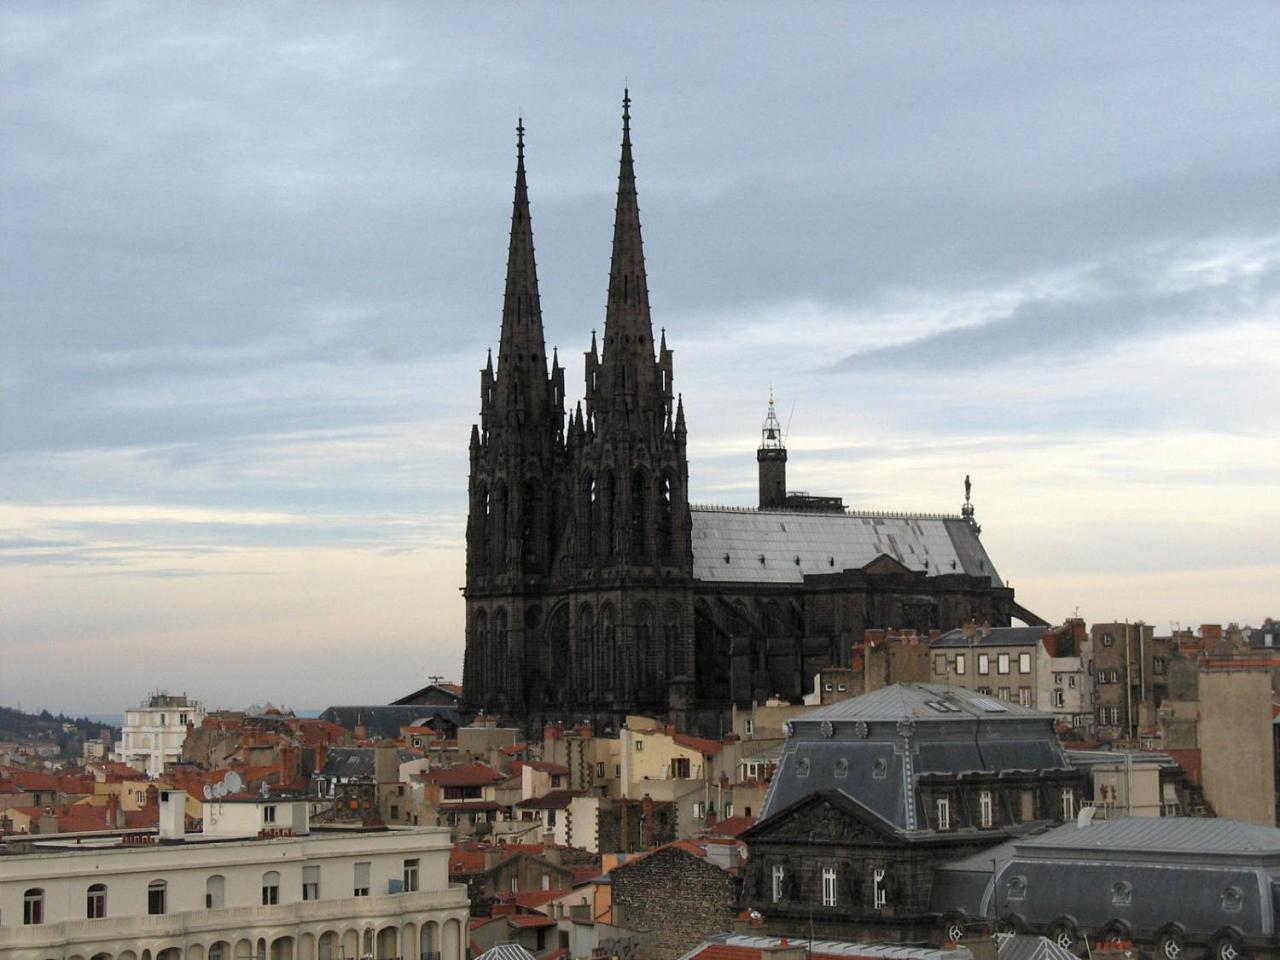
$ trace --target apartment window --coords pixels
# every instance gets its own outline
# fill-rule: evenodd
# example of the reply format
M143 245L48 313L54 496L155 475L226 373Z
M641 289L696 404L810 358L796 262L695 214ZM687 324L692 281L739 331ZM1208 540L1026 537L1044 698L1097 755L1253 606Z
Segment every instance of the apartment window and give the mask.
M832 692L833 686L831 682L825 682L823 688L825 692Z
M405 859L403 867L403 888L405 892L416 892L419 888L419 875L420 859Z
M1059 673L1054 673L1054 685L1061 686L1063 682L1063 674Z
M980 694L980 695L989 696L992 694L992 689L988 686L979 686L976 692Z
M1065 695L1063 690L1055 688L1052 692L1052 706L1057 707L1063 707L1065 703Z
M990 658L988 654L984 653L978 653L977 658L978 673L981 675L987 675L990 671Z
M744 724L744 729L745 735L749 737L753 735L754 731L754 723L752 719L746 718Z
M370 862L356 862L354 865L354 876L353 895L356 897L367 897L370 893Z
M936 798L937 829L943 831L951 829L950 801L946 798Z
M303 901L314 901L320 899L320 865L303 865L302 897Z
M621 773L620 772L620 764L615 764L614 770L614 774L615 778L620 778Z
M167 882L163 880L153 880L148 885L148 915L163 915L167 913Z
M1070 675L1068 678L1068 687L1074 689L1077 684L1077 679L1075 675Z
M873 899L874 907L878 909L887 905L888 899L888 895L887 886L885 882L887 869L881 868L873 871Z
M993 798L990 790L982 790L979 796L979 811L980 825L984 828L990 828L993 824Z
M605 778L605 762L598 762L596 766L596 772L597 778L601 779Z
M1113 645L1115 639L1112 633L1107 632L1103 634L1103 645L1108 647Z
M262 905L275 905L279 904L279 894L280 876L278 872L274 871L269 871L263 874L261 900Z
M206 879L206 893L205 897L206 909L223 909L225 905L225 878L220 875L214 875Z
M394 804L390 806L390 819L394 821L399 819L400 815L398 805Z
M693 804L693 818L696 820L701 820L704 816L704 804L700 801L695 801Z
M933 671L935 675L941 676L945 676L946 672L946 658L945 654L935 654L933 662Z
M1030 708L1033 704L1033 696L1031 687L1024 686L1019 688L1019 705Z
M998 696L1001 701L1011 701L1011 688L1007 686L1002 686L998 688Z
M759 780L763 774L763 763L759 761L743 761L740 767L740 779L744 781Z
M783 866L775 864L772 868L772 902L777 903L781 902L783 896L783 892L785 873Z
M1019 672L1023 674L1029 674L1031 671L1031 654L1028 652L1021 652L1019 655Z
M1069 787L1063 789L1061 794L1062 804L1062 816L1064 821L1069 821L1075 818L1075 802L1074 791Z
M824 867L822 873L822 904L825 906L837 906L836 871L834 867Z
M676 757L671 760L670 769L672 779L688 779L690 776L690 762L688 757Z
M965 654L961 653L956 655L955 662L955 671L956 675L964 676L966 669Z
M997 655L997 672L1001 675L1007 675L1010 671L1010 662L1008 653L1001 653Z
M1154 657L1152 663L1153 673L1157 675L1165 675L1167 671L1167 660L1163 657Z
M43 924L44 910L44 890L39 888L33 888L25 891L23 901L23 925L38 925Z
M847 692L847 684L843 683L837 683L837 692Z
M87 891L86 914L87 919L101 919L106 917L106 905L107 889L105 885L98 883L89 886Z
M276 805L265 805L262 810L263 814L263 820L264 824L274 824L276 821Z

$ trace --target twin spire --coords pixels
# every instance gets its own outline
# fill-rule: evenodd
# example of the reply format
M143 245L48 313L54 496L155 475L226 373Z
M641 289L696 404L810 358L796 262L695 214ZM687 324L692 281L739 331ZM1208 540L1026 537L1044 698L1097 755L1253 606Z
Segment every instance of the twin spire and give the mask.
M623 129L613 245L604 332L603 392L611 394L620 390L632 396L655 381L654 352L630 133L630 92L623 90ZM521 117L517 127L517 166L496 381L498 399L524 407L529 401L545 401L547 379L545 349L524 156L524 127Z

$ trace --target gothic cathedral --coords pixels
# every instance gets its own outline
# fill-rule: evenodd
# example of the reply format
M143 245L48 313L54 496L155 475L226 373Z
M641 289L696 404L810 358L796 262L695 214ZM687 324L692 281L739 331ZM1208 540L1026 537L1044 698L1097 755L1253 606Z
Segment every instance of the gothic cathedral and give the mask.
M518 131L516 181L498 359L481 370L481 415L471 434L467 540L465 696L469 707L525 721L594 719L604 728L631 712L664 715L679 723L692 687L692 567L683 408L673 393L673 357L664 340L656 344L651 321L629 126L629 98L624 98L622 147L603 343L593 342L585 357L585 399L566 419L563 370L554 356L548 373L538 289L523 150L523 126Z

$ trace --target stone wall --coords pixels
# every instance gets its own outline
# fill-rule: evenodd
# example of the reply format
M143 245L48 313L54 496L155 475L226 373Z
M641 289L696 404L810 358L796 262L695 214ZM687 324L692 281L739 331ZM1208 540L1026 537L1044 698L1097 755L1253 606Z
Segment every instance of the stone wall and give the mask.
M648 960L673 960L695 947L704 937L731 929L736 897L736 882L731 875L700 857L678 847L667 846L641 859L620 866L611 873L615 925L647 935L650 945Z

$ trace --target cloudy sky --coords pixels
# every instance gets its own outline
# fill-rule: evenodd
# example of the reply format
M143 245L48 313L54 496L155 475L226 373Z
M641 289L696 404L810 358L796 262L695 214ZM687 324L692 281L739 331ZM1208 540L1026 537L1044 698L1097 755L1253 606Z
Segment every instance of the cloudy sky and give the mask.
M654 322L666 326L688 415L693 500L752 504L755 443L771 383L789 431L792 485L867 508L956 512L969 473L986 546L1025 604L1048 618L1255 623L1278 609L1280 511L1280 8L1273 4L861 4L57 4L9 2L0 9L0 277L0 703L112 712L158 688L187 691L218 707L268 700L302 709L394 698L431 674L460 675L466 450L485 350L497 340L513 169L513 126L523 112L546 331L579 397L582 353L603 317L623 84L629 85Z

